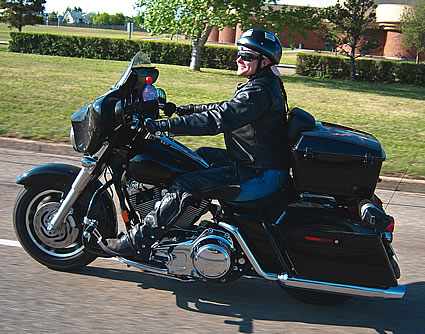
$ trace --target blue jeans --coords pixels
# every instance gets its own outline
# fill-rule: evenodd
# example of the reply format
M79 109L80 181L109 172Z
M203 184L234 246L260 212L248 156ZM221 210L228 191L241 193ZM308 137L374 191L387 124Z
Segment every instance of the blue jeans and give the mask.
M266 197L277 191L281 187L288 177L287 171L279 170L265 170L236 165L227 158L226 151L222 149L205 147L199 149L195 152L213 167L206 170L189 173L181 176L175 180L174 185L181 191L185 192L187 195L201 198L206 197L229 201L248 201Z

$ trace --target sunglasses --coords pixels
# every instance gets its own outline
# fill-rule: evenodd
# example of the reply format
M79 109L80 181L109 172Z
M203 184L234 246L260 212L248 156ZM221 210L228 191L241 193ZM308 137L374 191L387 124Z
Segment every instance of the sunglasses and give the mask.
M248 62L250 62L254 60L260 59L260 57L258 56L247 52L239 51L238 54L238 58L240 57L243 61Z

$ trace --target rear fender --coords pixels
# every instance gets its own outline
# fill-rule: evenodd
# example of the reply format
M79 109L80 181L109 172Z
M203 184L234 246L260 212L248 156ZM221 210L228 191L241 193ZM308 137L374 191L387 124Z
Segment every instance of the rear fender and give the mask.
M61 186L70 188L73 182L81 169L79 167L67 164L59 163L50 163L33 168L19 176L15 182L26 187L41 185ZM101 232L104 237L115 237L118 229L116 209L112 197L105 191L101 196L96 206L99 208L96 213L96 218L106 229L101 228ZM89 200L92 197L96 189L100 188L102 184L99 180L95 180L92 184L93 185L86 190L91 193L87 194Z

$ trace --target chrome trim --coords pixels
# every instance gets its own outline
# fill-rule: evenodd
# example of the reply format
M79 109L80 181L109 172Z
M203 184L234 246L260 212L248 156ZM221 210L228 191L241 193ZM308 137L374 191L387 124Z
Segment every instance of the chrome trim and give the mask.
M400 285L386 289L371 288L341 284L295 278L290 278L286 275L282 275L279 280L284 286L318 291L339 294L369 297L378 297L392 299L402 299L406 291L406 286Z
M401 299L404 295L406 291L406 286L400 285L386 289L369 288L365 287L341 284L318 281L308 280L290 277L286 273L279 275L264 272L240 234L238 228L223 222L217 223L232 234L238 242L257 274L262 277L268 280L278 281L285 286L297 288L332 293L350 295L355 296L376 297L395 299Z
M147 264L140 263L126 259L121 257L117 257L118 260L123 263L137 268L145 272L149 272L150 273L164 275L168 274L168 270L147 265Z
M83 157L82 162L83 167L80 171L73 183L70 190L65 198L61 204L57 212L49 223L47 227L47 232L52 232L56 231L59 225L64 222L65 218L69 215L73 205L78 197L84 190L87 185L91 180L93 171L96 165L98 160L105 152L109 146L109 142L104 142L102 146L99 150L94 156L90 157Z
M55 232L59 225L63 223L65 219L69 214L72 207L78 197L87 185L91 178L91 174L89 168L83 167L80 171L77 177L72 184L71 189L68 193L64 200L61 204L57 212L49 223L47 227L47 232Z
M242 249L245 253L254 269L260 276L268 280L278 280L280 275L274 274L265 273L260 266L249 248L240 234L238 228L236 227L223 222L218 223L218 225L222 227L228 231L234 236L241 247Z

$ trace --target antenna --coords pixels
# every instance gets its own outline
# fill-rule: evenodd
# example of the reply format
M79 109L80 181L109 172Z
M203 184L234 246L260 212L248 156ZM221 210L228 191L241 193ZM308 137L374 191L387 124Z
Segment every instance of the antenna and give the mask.
M385 211L393 198L396 192L397 191L398 191L400 185L407 173L409 169L413 163L425 143L425 139L420 146L419 149L414 156L407 168L400 180L390 199L386 205L385 209Z

